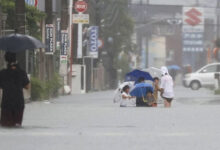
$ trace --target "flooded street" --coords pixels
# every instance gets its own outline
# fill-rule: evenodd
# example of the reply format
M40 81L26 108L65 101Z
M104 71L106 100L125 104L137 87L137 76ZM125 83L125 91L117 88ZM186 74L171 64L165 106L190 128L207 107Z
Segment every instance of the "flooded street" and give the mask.
M79 150L83 150L92 149L90 150L133 149L144 150L151 146L151 150L172 149L184 150L188 149L201 150L215 150L220 148L219 140L220 136L220 123L219 119L220 113L220 106L216 96L210 91L205 89L198 91L192 91L179 86L175 88L176 92L176 98L171 109L165 109L161 103L158 108L137 108L135 107L121 108L116 104L112 104L112 91L100 92L83 95L77 95L62 97L52 101L35 102L27 104L24 119L24 127L20 129L10 129L0 128L0 144L2 149L7 150L15 149L19 150L23 150L28 148L34 150L46 150L50 149L57 150L63 149L68 150L72 150L73 147Z

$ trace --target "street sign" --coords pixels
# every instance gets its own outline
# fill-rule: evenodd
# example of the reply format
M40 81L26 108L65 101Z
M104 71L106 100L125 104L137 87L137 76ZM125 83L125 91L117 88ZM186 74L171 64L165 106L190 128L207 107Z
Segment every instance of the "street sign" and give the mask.
M87 11L88 6L86 2L84 1L77 1L75 4L75 10L79 13L85 13L83 12Z
M94 58L98 58L98 28L99 30L98 26L92 26L90 27L89 46L89 55Z
M80 24L78 23L85 24L89 24L89 14L73 14L73 23L76 24Z
M53 33L54 25L52 24L46 24L46 47L47 45L45 54L49 55L53 55L54 49L54 31Z

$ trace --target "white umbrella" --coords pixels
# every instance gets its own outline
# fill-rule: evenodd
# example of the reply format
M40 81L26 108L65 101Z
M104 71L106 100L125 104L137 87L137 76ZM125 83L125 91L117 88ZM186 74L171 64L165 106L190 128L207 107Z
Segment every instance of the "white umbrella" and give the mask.
M125 82L121 84L120 84L118 88L115 90L114 95L113 102L115 103L120 102L122 93L122 89L126 86L128 85L131 89L131 91L134 87L134 82Z
M162 73L160 69L154 67L150 67L150 68L143 69L143 71L147 72L151 73L150 74L153 78L156 77L160 78L162 75Z

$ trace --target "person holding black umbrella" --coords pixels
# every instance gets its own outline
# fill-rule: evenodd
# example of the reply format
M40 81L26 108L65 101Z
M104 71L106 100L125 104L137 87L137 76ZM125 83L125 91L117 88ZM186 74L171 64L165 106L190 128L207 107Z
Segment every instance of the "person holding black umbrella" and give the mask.
M11 52L6 52L5 56L5 60L7 63L7 68L0 71L0 87L3 91L2 101L1 106L1 117L0 124L5 127L20 127L22 124L24 108L25 106L24 101L23 88L28 89L30 84L29 85L30 82L28 78L27 73L21 69L17 63L16 58L16 54Z

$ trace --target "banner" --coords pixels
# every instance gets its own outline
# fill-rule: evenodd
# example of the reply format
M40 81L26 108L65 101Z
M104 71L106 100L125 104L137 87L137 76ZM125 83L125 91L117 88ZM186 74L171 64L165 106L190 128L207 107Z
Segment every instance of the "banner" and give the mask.
M46 49L45 54L49 55L53 55L54 49L53 51L54 47L54 31L53 33L54 25L52 24L46 24L46 47L47 45Z
M60 55L67 55L68 51L68 31L66 30L62 30L61 33L61 50Z
M92 26L90 27L89 42L89 55L94 58L98 58L98 30L99 30L98 26Z

